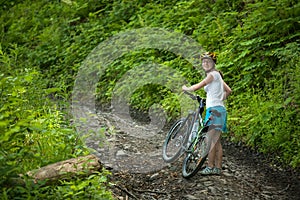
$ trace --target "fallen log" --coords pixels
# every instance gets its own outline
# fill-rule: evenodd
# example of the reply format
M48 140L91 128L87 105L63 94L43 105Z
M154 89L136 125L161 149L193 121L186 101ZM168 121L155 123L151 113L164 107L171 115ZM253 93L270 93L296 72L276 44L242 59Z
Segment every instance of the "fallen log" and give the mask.
M101 170L102 166L97 156L91 154L91 155L84 156L63 161L48 165L39 169L27 172L27 175L34 178L35 181L43 180L47 179L49 180L53 180L72 177L76 175L82 174L89 175L97 171Z
M83 156L62 161L55 163L30 171L25 174L28 178L25 179L32 180L35 184L40 181L52 182L58 180L63 180L78 176L87 176L96 172L100 172L103 167L98 157L92 154L91 155ZM16 179L12 180L13 184L21 184L21 185L25 184L24 175L20 175L21 178Z

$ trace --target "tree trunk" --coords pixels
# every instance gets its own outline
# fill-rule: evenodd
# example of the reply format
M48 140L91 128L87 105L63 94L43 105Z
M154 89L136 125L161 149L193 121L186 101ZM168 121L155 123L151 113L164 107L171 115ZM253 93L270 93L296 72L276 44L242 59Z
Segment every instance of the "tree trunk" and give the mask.
M91 155L84 156L63 161L48 165L38 169L27 172L26 175L33 179L33 180L36 184L39 181L52 181L64 179L68 179L75 176L83 176L81 175L87 176L98 171L101 171L102 167L102 165L99 160L97 156L91 154ZM21 177L23 176L25 175L21 175Z

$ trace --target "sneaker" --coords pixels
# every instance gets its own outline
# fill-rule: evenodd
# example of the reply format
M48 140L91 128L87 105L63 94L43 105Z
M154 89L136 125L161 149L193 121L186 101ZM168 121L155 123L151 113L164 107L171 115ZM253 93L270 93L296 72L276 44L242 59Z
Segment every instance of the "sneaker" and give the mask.
M200 172L202 175L209 175L213 174L213 168L209 167L207 167L204 169Z
M216 175L220 175L221 173L221 169L216 167L215 166L212 170L212 174Z

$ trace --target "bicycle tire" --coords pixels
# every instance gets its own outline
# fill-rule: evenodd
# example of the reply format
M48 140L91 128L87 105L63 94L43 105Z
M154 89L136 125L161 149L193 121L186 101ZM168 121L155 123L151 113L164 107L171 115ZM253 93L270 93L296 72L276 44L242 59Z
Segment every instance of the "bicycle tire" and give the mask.
M185 178L190 178L196 174L202 167L205 162L207 157L208 157L208 153L210 148L210 144L208 140L207 134L203 133L202 133L198 140L195 140L189 147L188 152L183 162L182 171L182 176Z
M168 133L164 142L162 150L163 160L168 163L174 162L176 160L184 153L184 149L182 148L187 142L188 138L188 134L190 126L189 118L189 116L187 120L184 118L177 121L172 125Z

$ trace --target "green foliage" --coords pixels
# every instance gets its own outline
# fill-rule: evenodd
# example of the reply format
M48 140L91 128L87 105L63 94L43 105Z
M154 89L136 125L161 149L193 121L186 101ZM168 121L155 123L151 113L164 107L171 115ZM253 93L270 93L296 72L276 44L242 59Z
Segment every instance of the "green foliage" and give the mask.
M47 190L48 194L46 198L51 199L50 197L58 199L102 199L113 200L111 192L108 191L106 183L107 183L107 176L110 174L106 171L105 171L101 173L96 173L84 179L77 179L70 181L62 181L62 185L54 187L50 192Z
M230 137L235 141L242 140L250 146L263 152L275 154L280 161L296 168L300 166L299 107L300 96L299 81L299 21L300 3L296 1L281 0L275 1L255 1L233 0L205 1L201 0L181 1L169 0L165 1L91 0L36 1L32 0L20 1L14 0L1 2L0 31L0 129L1 133L0 160L1 175L0 184L4 185L7 179L31 169L71 157L87 153L69 122L68 105L63 102L69 100L77 72L83 61L97 45L122 31L145 27L159 27L188 35L195 40L204 48L219 53L217 66L224 73L226 82L232 87L233 93L228 102ZM168 120L177 117L182 108L180 95L176 94L180 89L182 77L192 84L199 82L203 77L189 62L178 55L160 49L140 49L123 55L108 66L99 81L95 93L98 105L106 105L110 103L114 94L126 94L127 86L131 86L128 102L132 108L147 111L158 104L168 113ZM177 72L165 77L159 76L166 73L155 74L162 80L166 80L164 84L156 83L151 70L139 79L129 78L125 80L124 76L129 77L136 77L135 70L152 63ZM73 184L80 185L80 180L75 180L53 189L42 188L47 193L63 195L82 193L81 187L72 187ZM16 190L10 188L3 190L3 195L12 195ZM82 180L83 185L90 181L100 181L95 177L90 180ZM24 196L29 189L23 188ZM199 92L204 97L204 92Z
M264 152L277 154L280 160L294 167L299 166L299 154L297 153L299 148L299 143L296 138L299 138L299 117L296 112L299 112L299 88L295 85L299 85L299 34L295 28L299 17L295 12L299 9L299 3L294 2L280 1L272 2L264 1L253 4L250 4L245 7L243 12L247 13L247 17L243 18L241 25L235 29L225 51L220 55L222 62L222 68L226 69L225 73L232 85L235 96L230 105L232 119L231 128L234 134L233 138L239 139L243 138L248 144ZM282 29L283 22L285 28Z
M299 131L299 127L294 125L300 119L297 115L298 110L291 104L292 99L288 99L284 102L276 97L277 101L272 101L264 97L260 94L252 94L248 96L241 95L236 97L242 105L248 105L241 108L237 106L233 106L231 109L232 115L228 119L233 140L239 140L246 141L248 145L265 153L272 153L281 161L295 167L299 165L298 152L299 145L297 141Z
M63 191L59 191L64 186L58 186L50 190L47 186L32 184L28 182L25 187L21 186L13 187L9 186L12 179L31 170L59 161L89 153L80 140L76 132L72 127L64 112L58 108L57 104L50 101L49 97L54 94L61 97L59 88L51 88L47 89L41 75L38 71L28 68L12 71L11 69L16 67L15 65L18 55L18 48L10 50L13 54L9 55L1 50L1 65L5 67L0 76L0 162L0 174L1 196L5 199L11 199L16 196L26 199L32 197L39 199L50 198L45 193L53 191L52 198L59 193L64 196ZM97 187L95 186L87 189L98 190L92 195L97 196L109 197L109 193L105 191L105 187L101 184L105 179L101 176L97 177L91 177L87 180L82 180L82 184L90 184L90 182L97 182ZM75 189L74 191L80 193L85 187ZM81 198L87 196L81 194ZM65 103L64 108L69 106Z
M5 200L12 199L8 197L18 197L18 199L80 199L94 199L113 200L111 192L107 189L109 185L107 185L107 177L110 173L105 170L102 172L95 173L85 178L74 178L70 180L64 180L60 181L60 184L45 185L45 183L41 182L33 184L32 182L27 181L25 187L17 187L6 189L8 188L3 188L2 199Z

